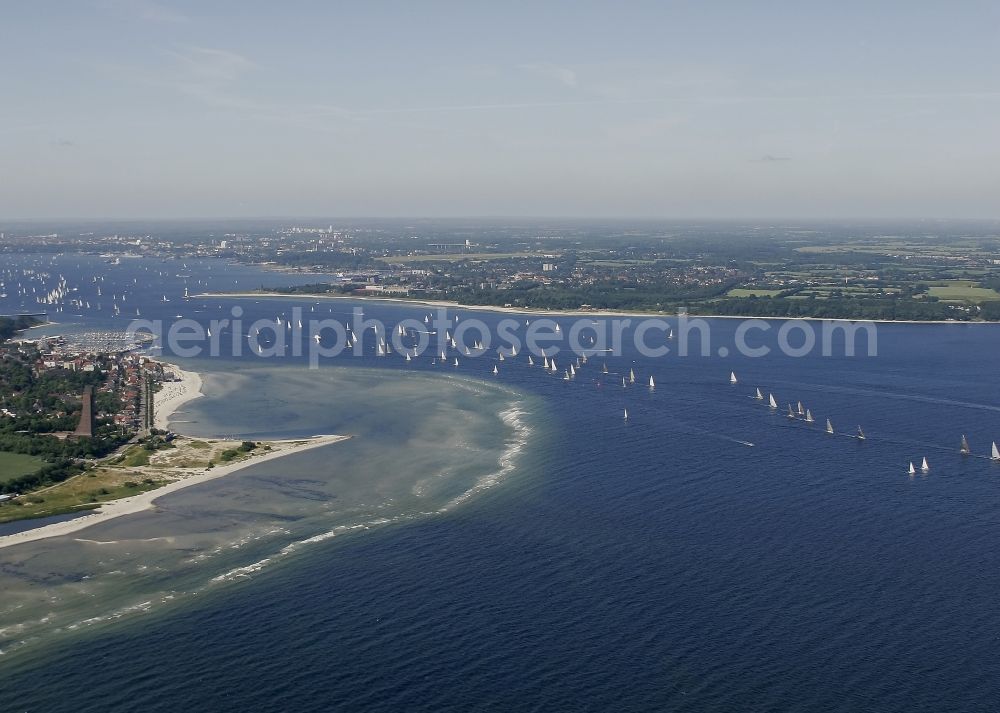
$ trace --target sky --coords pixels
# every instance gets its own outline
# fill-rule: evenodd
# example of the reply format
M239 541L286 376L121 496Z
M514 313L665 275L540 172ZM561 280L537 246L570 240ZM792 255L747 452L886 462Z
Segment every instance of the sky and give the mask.
M0 4L0 219L318 216L521 216L683 218L1000 218L1000 2L810 2L695 2L437 2L76 0Z

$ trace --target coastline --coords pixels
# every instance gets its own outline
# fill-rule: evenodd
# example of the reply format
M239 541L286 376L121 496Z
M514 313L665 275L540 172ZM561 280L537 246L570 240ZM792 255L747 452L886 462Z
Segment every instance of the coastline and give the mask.
M191 486L207 482L224 476L233 474L245 468L291 454L305 451L350 439L349 435L317 435L309 438L265 442L272 446L272 450L266 454L228 465L201 469L192 469L191 474L158 488L132 496L103 503L89 514L71 520L50 524L0 537L0 549L20 544L71 534L99 523L150 509L159 498ZM239 441L233 441L234 445L238 445Z
M159 360L152 360L175 374L179 380L171 382L164 382L160 390L153 395L153 409L154 419L153 426L160 430L168 430L169 421L174 414L178 410L188 402L203 396L201 376L196 372L184 370L175 364Z
M208 292L196 294L192 297L248 299L246 298L341 300L415 305L472 311L483 311L507 314L532 315L539 317L555 316L576 317L596 317L676 318L681 315L676 312L648 312L609 310L548 310L519 307L506 307L491 305L476 305L464 304L449 300L431 300L403 297L395 298L307 293L247 292L219 293ZM780 321L800 320L805 321L890 324L945 325L1000 325L1000 322L944 320L890 320L882 319L870 320L843 318L762 316L744 315L726 315L687 313L687 318Z

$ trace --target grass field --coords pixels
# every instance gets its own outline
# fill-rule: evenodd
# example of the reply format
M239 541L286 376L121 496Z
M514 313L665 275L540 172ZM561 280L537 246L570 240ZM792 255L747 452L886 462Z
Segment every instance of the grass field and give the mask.
M775 289L749 288L734 288L725 294L729 297L735 297L739 298L755 296L760 297L772 297L780 293L783 290Z
M929 296L936 297L942 300L951 301L979 302L989 300L1000 300L1000 294L994 290L979 287L972 281L954 280L932 284L929 288Z
M44 461L34 456L20 454L0 451L0 482L4 482L18 477L32 473L39 469L44 465Z

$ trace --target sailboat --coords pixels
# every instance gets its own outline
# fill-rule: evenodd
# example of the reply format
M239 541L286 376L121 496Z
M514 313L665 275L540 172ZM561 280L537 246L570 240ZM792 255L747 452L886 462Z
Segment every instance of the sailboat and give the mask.
M543 356L543 368L547 371L550 367L549 361L547 356Z
M834 429L832 423L829 418L828 418L826 422L826 432L829 434L835 434Z
M801 401L797 401L797 414L801 416L804 415L804 410L803 405Z
M866 437L860 425L859 425L857 431L857 433L856 438L859 440L863 440L862 441L866 439Z
M528 362L529 366L534 366L534 361L530 354L528 357Z
M929 472L930 468L927 460L925 456L922 460L922 464L920 468L921 472L925 473Z
M763 395L758 386L757 390L756 388L756 393L754 398L757 400L764 400L764 399Z
M788 409L787 418L795 420L794 419L796 418L796 414L794 413L793 408L791 404L788 404Z
M912 476L916 474L916 470L912 461L909 464L908 474Z
M497 365L494 365L493 370L493 374L496 375L499 373Z
M653 376L649 376L649 388L654 390L655 386L655 385Z
M602 373L604 374L608 374L609 372L606 363L603 366Z
M629 377L629 383L635 383L635 377L634 370L630 368Z
M564 374L563 380L565 381L569 381L570 379L570 374L568 370L566 370Z
M504 361L505 359L504 355L502 351L500 351L499 354L499 361Z
M729 379L729 383L734 385L738 383L738 380L734 372L731 371L730 377Z
M772 409L777 409L778 407L777 403L773 394L769 394L769 407Z
M557 366L555 358L552 358L550 362L550 369L552 373L558 372L557 371Z
M998 449L996 442L992 442L992 450L991 459L995 461L1000 461L1000 449Z
M626 407L624 410L624 419L627 420L628 418L628 412Z
M808 409L806 410L805 421L808 423L813 423L815 420L811 413L812 412Z
M409 362L411 361L411 357L409 353L407 351L405 358L406 361Z
M627 388L626 380L624 376L622 378L622 384L623 388Z
M965 435L963 433L961 440L960 453L963 455L970 455L970 448L969 444Z
M459 366L459 362L457 358L455 358L453 364L456 368L457 367Z

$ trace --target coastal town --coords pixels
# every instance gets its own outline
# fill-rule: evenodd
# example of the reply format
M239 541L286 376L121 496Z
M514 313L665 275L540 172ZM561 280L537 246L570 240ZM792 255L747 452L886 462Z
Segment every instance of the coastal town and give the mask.
M38 252L99 254L112 264L132 258L180 259L213 258L266 267L274 277L256 288L262 292L396 298L542 310L596 310L762 317L797 317L933 321L1000 321L1000 238L991 225L914 225L912 232L888 231L884 225L787 225L627 222L599 224L546 221L500 223L476 230L456 220L433 223L378 221L290 226L262 221L240 230L210 228L188 232L98 233L71 231L60 233L0 232L0 253ZM315 282L289 284L286 274L317 276Z
M345 439L334 435L268 442L180 436L169 430L169 421L177 409L202 395L200 375L139 353L122 333L89 332L71 336L35 337L16 336L0 344L0 523L65 514L89 514L22 533L0 536L0 546L72 532L100 520L146 509L161 495L236 471L250 461L263 461L296 450L319 447ZM0 327L11 321L0 316Z

